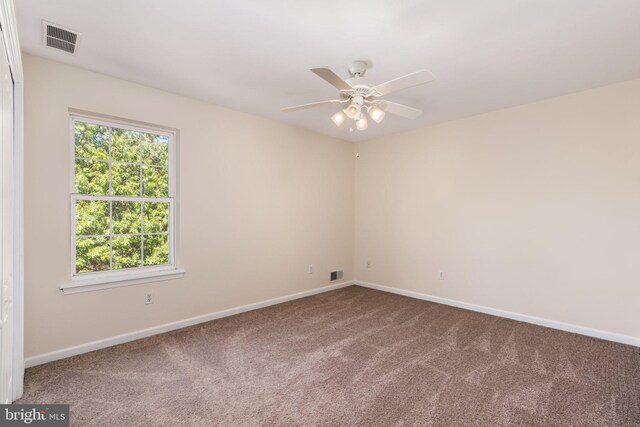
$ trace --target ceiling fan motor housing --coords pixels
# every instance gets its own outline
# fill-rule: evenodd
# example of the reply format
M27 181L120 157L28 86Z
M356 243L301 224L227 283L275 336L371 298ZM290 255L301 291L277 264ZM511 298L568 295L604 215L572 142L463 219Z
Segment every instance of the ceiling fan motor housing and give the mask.
M344 80L351 86L354 88L364 87L366 88L373 87L374 85L373 81L367 78L363 77L354 77Z

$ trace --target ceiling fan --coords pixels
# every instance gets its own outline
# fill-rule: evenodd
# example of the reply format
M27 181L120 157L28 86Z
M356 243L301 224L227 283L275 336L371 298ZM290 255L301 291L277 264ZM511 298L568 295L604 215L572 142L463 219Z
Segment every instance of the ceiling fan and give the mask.
M332 115L331 119L339 128L348 118L354 120L358 130L365 130L368 126L366 114L377 123L381 122L387 112L407 118L413 119L419 116L422 112L421 110L401 104L381 99L381 97L400 90L430 82L436 78L427 70L422 70L376 85L369 79L365 75L368 65L365 61L353 61L348 67L351 78L344 80L328 67L312 68L311 71L335 87L339 90L339 99L326 100L291 107L283 108L282 112L289 112L326 105L340 104L342 108Z

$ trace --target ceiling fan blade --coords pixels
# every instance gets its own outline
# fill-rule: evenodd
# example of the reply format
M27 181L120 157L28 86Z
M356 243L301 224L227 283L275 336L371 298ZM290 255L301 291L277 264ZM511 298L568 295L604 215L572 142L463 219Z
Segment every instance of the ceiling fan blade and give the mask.
M385 95L404 89L433 81L435 78L432 73L426 70L420 70L413 73L394 79L378 85L374 88L382 95Z
M340 90L348 90L353 88L344 80L329 68L327 67L320 67L318 68L312 68L311 71L335 87Z
M382 101L381 106L383 110L389 113L401 116L406 118L413 119L417 118L422 112L421 110L401 104L396 103L388 101Z
M311 108L319 106L329 105L339 103L345 102L337 99L336 99L332 100L328 100L316 102L305 104L289 107L284 108L280 111L286 112L290 112L305 109Z

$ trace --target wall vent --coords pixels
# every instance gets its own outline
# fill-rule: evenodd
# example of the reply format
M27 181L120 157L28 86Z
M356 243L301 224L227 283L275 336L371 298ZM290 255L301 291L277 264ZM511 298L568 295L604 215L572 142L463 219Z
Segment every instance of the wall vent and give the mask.
M334 271L330 272L330 281L333 281L344 278L343 277L343 270L337 270L339 271Z
M80 35L80 33L50 22L42 20L42 41L45 46L61 50L70 54L76 54Z

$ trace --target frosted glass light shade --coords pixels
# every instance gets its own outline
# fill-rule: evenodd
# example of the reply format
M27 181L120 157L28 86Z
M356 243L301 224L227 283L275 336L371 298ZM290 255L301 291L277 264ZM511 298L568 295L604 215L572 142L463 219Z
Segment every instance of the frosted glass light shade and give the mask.
M362 116L359 120L356 121L356 126L358 130L363 131L361 130L366 130L368 127L368 122L366 118L367 117Z
M380 108L376 107L373 107L369 112L369 114L372 120L373 120L377 123L379 123L384 119L386 112Z
M342 125L346 119L348 117L341 111L339 111L332 115L331 119L334 123L338 127Z
M352 104L342 111L348 116L346 117L348 117L355 120L360 113L360 107L354 104Z

